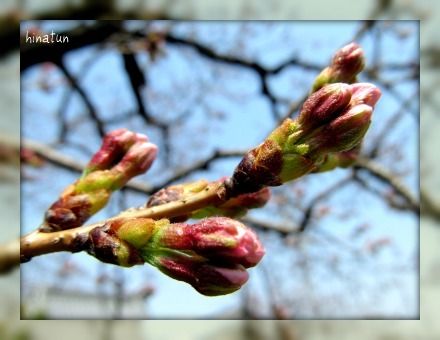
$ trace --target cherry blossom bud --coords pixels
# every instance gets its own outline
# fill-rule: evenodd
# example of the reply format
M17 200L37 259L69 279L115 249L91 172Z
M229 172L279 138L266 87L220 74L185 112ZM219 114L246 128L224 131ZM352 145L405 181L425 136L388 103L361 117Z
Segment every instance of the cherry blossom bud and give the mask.
M108 225L104 225L104 226L93 229L90 233L84 245L84 250L102 262L113 264L124 267L130 267L134 265L143 264L144 261L136 249L136 248L120 238L111 231Z
M347 110L347 112L337 118L324 127L309 139L310 150L310 154L316 157L319 154L324 154L330 152L336 152L345 151L353 148L359 144L368 129L373 111L371 107L365 104L359 104Z
M226 185L229 195L235 196L247 193L256 192L266 186L278 186L289 180L299 177L313 170L315 166L313 160L306 156L309 147L305 144L296 142L303 137L303 132L300 128L300 124L292 119L286 119L280 126L273 131L265 141L255 148L247 152L239 164L234 171L233 176L227 180Z
M123 128L112 131L105 135L101 147L92 158L84 170L84 175L97 170L103 170L111 168L118 163L132 145L136 142L147 142L148 140L147 136L129 131L129 130Z
M365 65L365 58L361 47L357 44L353 42L343 47L336 52L332 59L330 66L325 68L316 78L312 87L312 92L316 91L328 84L340 82L347 83L353 83L356 81L356 77L363 69Z
M134 133L121 128L106 135L102 146L89 163L80 179L66 188L57 201L50 206L45 215L45 220L40 230L47 232L58 230L74 228L80 226L90 217L106 205L113 191L120 189L133 177L143 173L149 169L157 154L157 146L149 142L146 136Z
M185 199L201 191L206 188L209 184L209 182L205 180L201 180L193 182L180 184L169 186L160 190L152 195L147 202L146 207L151 207L161 205L167 203Z
M184 281L192 285L196 290L205 295L222 295L236 291L247 281L248 275L245 269L256 265L264 255L264 250L255 233L239 222L225 217L214 217L205 219L193 225L182 223L170 224L157 229L147 246L143 248L142 252L148 262L156 266L166 274L176 279Z
M368 83L356 83L351 85L350 84L350 88L352 93L351 101L350 102L350 106L354 106L360 104L365 104L370 106L373 108L381 96L381 92L379 88L372 84Z
M241 223L232 219L224 217L211 217L194 224L178 223L171 223L166 219L155 221L148 218L122 219L111 221L101 227L96 228L91 232L86 245L86 250L102 261L128 267L145 261L156 267L169 276L178 280L187 282L203 295L221 295L231 293L239 289L249 279L246 269L257 265L263 256L265 251L256 234Z
M301 126L301 129L308 131L318 126L326 123L337 117L348 104L350 101L352 95L350 85L339 83L329 85L325 86L308 97L308 98L304 103L298 118L298 122Z
M297 120L287 119L268 136L264 142L247 153L234 171L233 175L226 183L227 192L231 197L246 193L255 192L266 186L276 186L304 175L313 171L317 172L330 170L338 166L347 166L354 163L353 154L327 154L343 152L356 148L362 140L369 126L373 109L380 96L380 90L372 84L364 83L350 85L339 83L327 85L309 96L304 105Z
M184 257L168 257L164 256L157 259L156 266L165 274L177 280L187 282L192 286L201 294L208 296L214 296L230 294L238 290L247 282L249 275L245 268L241 265L221 266L202 262L204 261L191 260Z
M338 50L335 54L333 58L331 63L331 67L333 72L333 78L338 81L350 83L354 81L357 74L361 72L365 66L365 61L364 54L361 47L356 43L352 42Z

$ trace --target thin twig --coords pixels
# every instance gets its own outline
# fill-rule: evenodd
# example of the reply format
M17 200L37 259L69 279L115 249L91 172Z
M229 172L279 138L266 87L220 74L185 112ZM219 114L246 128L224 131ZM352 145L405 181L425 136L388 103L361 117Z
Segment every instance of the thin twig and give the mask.
M420 213L420 206L419 202L415 196L410 192L408 188L401 183L396 177L386 169L382 167L377 163L369 159L362 157L358 157L355 168L360 169L367 171L375 177L381 181L389 185L393 188L395 192L405 199L413 211L418 214Z
M56 232L46 233L35 231L22 237L20 243L20 262L28 262L32 257L50 253L64 251L77 252L82 250L83 243L87 238L90 231L95 228L102 226L111 221L122 219L145 218L150 218L154 219L167 218L184 215L188 213L209 205L218 205L226 201L226 190L222 182L209 186L203 191L183 200L175 201L153 207L147 208L129 209L115 216L100 222L79 227Z

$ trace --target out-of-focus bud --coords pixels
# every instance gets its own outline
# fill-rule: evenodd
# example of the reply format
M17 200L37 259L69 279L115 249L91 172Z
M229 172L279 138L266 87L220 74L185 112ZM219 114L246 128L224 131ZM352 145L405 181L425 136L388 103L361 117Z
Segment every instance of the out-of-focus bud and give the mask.
M44 163L44 161L37 153L32 150L28 148L23 147L21 148L20 149L20 158L21 164L25 164L29 165L33 167L42 167Z
M205 180L201 180L193 182L174 185L164 188L155 193L151 196L146 204L146 207L151 207L173 202L185 200L193 195L198 193L207 188L211 185L214 185L218 182L209 182ZM197 214L194 211L192 214L188 214L177 216L170 218L170 222L183 222L190 218L200 218L214 215L212 214L207 214L200 217L196 217ZM206 210L204 211L215 209L215 207L207 207L203 209Z
M256 234L240 222L224 217L212 217L191 225L183 223L171 223L166 219L155 221L148 218L124 219L110 221L106 225L94 229L90 234L86 248L88 252L102 261L123 266L129 266L147 262L159 269L170 277L187 282L203 295L221 295L231 293L239 289L249 279L246 269L255 266L261 260L265 251Z
M310 95L304 103L298 118L298 123L301 125L301 129L308 131L316 127L329 122L340 114L350 101L352 95L350 85L342 83L337 83L335 84L331 84L324 87Z
M45 214L45 220L40 230L46 232L65 229L69 229L81 226L87 219L106 205L113 191L120 189L133 177L143 173L149 169L157 154L157 147L148 141L146 136L134 133L124 129L120 129L106 135L102 147L94 156L79 180L67 187L56 202L52 204Z
M327 84L339 82L350 83L354 83L356 80L356 76L363 70L365 63L364 53L359 45L353 42L343 47L336 52L332 59L330 66L324 69L316 78L312 87L312 92L316 91Z

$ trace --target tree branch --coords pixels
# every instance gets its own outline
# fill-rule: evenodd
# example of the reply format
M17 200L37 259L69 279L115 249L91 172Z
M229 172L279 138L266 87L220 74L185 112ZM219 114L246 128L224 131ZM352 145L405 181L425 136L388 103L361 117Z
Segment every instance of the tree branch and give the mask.
M132 180L124 187L140 193L151 194L191 174L192 172L209 168L212 162L222 158L226 158L241 157L245 154L245 150L233 150L229 151L225 150L217 150L210 156L205 159L195 162L191 166L175 171L174 175L157 185L153 186L139 181ZM28 139L22 139L22 146L34 152L42 158L51 163L71 171L82 172L85 165L59 152L50 146Z
M421 210L422 214L427 215L437 220L440 220L440 204L435 201L428 193L426 190L422 189L420 190Z
M67 79L72 87L76 90L82 99L84 103L87 108L89 115L91 119L95 124L98 132L101 138L105 135L105 130L103 122L99 118L95 108L86 92L84 91L75 78L66 67L62 61L59 60L54 62L59 68Z
M357 160L356 164L353 166L357 169L368 171L372 175L381 181L391 186L395 192L405 199L412 211L419 215L420 213L420 204L416 198L394 175L373 161L360 156Z
M97 227L102 226L111 221L122 219L147 218L157 219L164 218L169 218L184 215L201 208L211 205L215 206L225 202L227 200L226 189L223 183L218 183L207 187L205 190L188 198L148 208L129 209L111 218L95 223L79 227L56 232L46 233L35 231L22 237L20 241L20 246L18 250L18 243L15 244L15 253L11 251L14 255L16 260L16 253L20 252L20 261L25 262L29 261L35 256L56 252L64 251L75 252L82 251L86 240L90 231Z
M299 226L299 232L304 232L308 226L310 221L313 214L313 211L316 205L321 201L334 193L338 189L339 189L347 184L352 180L351 174L350 176L334 183L326 189L312 199L309 204L304 213L303 218Z
M5 244L0 246L0 273L7 273L15 267L20 263L20 243L18 239Z
M278 233L283 236L286 236L290 234L295 234L300 233L299 228L297 227L290 226L285 223L279 223L277 224L270 221L260 219L250 216L246 216L240 219L247 224L251 225L257 229L264 231L273 231Z

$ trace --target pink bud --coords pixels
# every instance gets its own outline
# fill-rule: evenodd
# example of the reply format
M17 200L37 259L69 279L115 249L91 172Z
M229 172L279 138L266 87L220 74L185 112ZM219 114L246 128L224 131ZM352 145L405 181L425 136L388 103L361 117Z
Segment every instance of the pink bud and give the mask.
M147 171L152 164L157 154L157 146L149 142L147 136L122 129L118 129L107 134L100 149L93 157L80 178L66 189L55 203L47 210L43 226L40 230L48 232L61 229L70 229L82 225L87 219L105 206L110 198L112 192L119 189L133 177Z
M264 254L264 250L255 233L238 221L224 217L214 217L204 219L195 224L191 225L183 223L175 223L163 228L157 232L153 239L162 247L183 250L190 250L204 257L212 259L218 259L226 263L241 264L247 268L255 266L261 259Z
M310 140L311 152L322 154L328 152L338 152L348 150L353 148L359 144L368 129L370 123L372 112L372 108L365 104L360 104L348 109L348 110L343 114L334 120L326 126L314 136Z
M190 261L183 258L174 258L162 257L156 264L161 271L172 278L189 283L192 286L200 293L207 296L215 296L233 293L239 289L247 282L249 275L243 266L239 265L231 267L223 267L216 265L211 265L206 263Z
M372 84L368 83L355 83L350 86L352 93L352 97L350 102L350 106L354 106L360 104L365 104L370 106L373 108L381 96L381 92L379 88Z
M267 186L258 191L251 193L243 194L229 200L225 203L220 206L219 209L242 208L249 209L263 207L269 200L271 196L270 190Z
M302 129L309 130L326 123L330 121L340 114L350 101L351 95L350 86L342 83L336 83L325 86L308 97L308 98L304 103L299 116L298 121Z
M123 157L121 161L111 170L120 173L124 175L124 178L128 180L135 176L145 173L151 166L157 155L158 149L156 145L152 143L143 141L144 142L137 142L130 147L128 151Z
M129 131L129 130L122 128L107 133L99 150L92 158L86 168L85 172L87 173L98 170L108 169L118 163L130 147L136 142L147 142L148 140L147 136Z
M335 54L332 60L331 67L334 78L341 82L351 82L355 79L356 75L362 71L365 65L365 61L364 54L361 47L356 43L352 42L338 50Z
M192 225L184 223L164 223L168 220L158 221L153 233L146 244L140 248L140 252L145 260L173 278L187 282L204 295L220 295L230 293L240 288L248 279L246 268L253 267L261 260L265 251L256 234L239 222L225 217L211 217Z

